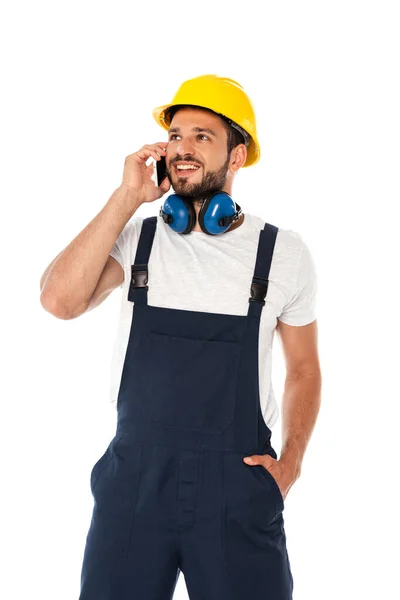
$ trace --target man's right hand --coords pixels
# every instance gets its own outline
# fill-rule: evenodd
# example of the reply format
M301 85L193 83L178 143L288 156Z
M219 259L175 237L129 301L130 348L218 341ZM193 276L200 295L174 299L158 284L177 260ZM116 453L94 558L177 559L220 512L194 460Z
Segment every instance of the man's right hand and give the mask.
M123 172L123 180L120 187L128 189L134 194L140 204L146 202L151 202L163 196L170 188L170 182L166 176L158 188L152 178L154 171L154 162L147 166L146 162L151 156L156 160L160 160L161 156L166 156L166 148L169 142L160 142L153 144L146 144L138 151L126 157Z

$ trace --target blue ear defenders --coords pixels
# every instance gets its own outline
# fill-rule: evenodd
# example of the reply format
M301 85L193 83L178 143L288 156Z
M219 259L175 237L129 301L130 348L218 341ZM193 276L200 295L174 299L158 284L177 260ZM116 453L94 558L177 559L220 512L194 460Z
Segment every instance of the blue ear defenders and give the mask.
M215 235L223 233L230 227L231 223L239 219L242 212L241 208L232 198L228 193L219 191L206 197L199 212L198 218L200 226L203 232L210 235ZM196 222L196 214L192 202L176 194L171 194L164 202L160 210L160 215L163 219L176 233L187 234L191 232Z

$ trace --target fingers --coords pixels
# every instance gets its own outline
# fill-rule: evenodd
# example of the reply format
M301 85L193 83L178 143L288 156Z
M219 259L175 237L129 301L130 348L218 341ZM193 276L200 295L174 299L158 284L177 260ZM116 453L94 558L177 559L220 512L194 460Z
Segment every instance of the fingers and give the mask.
M139 158L141 161L146 162L148 158L152 157L156 160L160 160L161 156L166 156L166 149L168 145L168 142L159 142L154 144L147 144L143 146L140 150L127 157L128 160L131 157Z
M153 162L146 166L146 172L149 177L153 177L154 173L154 171L155 163Z

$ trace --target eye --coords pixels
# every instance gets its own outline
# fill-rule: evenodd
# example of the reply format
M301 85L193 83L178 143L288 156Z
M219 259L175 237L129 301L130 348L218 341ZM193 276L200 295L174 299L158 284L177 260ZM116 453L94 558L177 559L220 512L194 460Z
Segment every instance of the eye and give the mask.
M175 138L179 137L178 134L171 134L169 140L169 141L173 141ZM204 134L200 134L196 137L201 138L205 138L206 140L210 140L210 138Z

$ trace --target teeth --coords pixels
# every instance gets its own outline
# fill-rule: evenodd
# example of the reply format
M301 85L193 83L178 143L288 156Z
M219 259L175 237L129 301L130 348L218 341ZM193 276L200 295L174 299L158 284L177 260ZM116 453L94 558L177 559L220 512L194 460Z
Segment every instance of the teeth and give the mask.
M189 169L196 170L199 168L191 165L187 165L183 166L184 165L178 165L177 168L179 170L187 170Z

